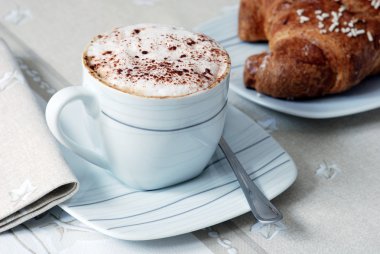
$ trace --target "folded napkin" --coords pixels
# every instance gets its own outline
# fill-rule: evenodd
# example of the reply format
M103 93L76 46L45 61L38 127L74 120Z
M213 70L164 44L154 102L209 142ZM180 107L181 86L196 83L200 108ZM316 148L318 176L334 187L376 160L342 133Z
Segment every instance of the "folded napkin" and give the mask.
M47 127L43 113L38 106L32 93L5 42L0 37L0 233L40 214L74 195L80 185L61 156L58 148Z

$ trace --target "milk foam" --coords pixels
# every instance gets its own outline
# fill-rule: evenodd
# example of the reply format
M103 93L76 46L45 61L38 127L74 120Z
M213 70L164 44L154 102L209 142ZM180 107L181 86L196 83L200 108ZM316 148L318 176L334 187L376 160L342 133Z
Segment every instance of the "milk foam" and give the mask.
M184 29L151 24L141 24L114 29L111 33L97 36L90 44L84 57L85 62L95 75L105 83L114 88L132 94L149 97L174 97L188 95L211 88L223 78L229 70L230 60L226 51L210 38L202 34L198 34L184 30Z

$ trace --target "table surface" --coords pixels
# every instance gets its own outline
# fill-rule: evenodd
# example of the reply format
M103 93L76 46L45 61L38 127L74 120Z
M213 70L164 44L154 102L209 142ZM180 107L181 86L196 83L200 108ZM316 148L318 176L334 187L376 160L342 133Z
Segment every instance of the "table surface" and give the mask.
M12 230L0 235L0 253L77 253L91 248L93 253L192 253L375 253L380 251L379 232L380 220L377 215L380 207L379 169L380 163L380 110L339 118L323 120L304 119L275 112L256 105L231 92L229 101L266 128L294 159L299 172L297 180L288 190L273 201L284 214L284 229L271 239L266 239L264 230L251 229L255 222L253 216L249 213L212 227L176 237L148 242L131 242L112 239L93 231L56 207L40 218L33 219ZM0 36L8 42L18 58L30 85L39 97L46 100L58 89L81 82L81 70L80 61L81 51L92 36L118 26L135 23L148 22L170 24L191 28L220 14L227 9L236 7L239 1L233 0L180 0L115 0L111 1L91 0L74 1L12 0L0 0ZM321 172L321 164L337 172L332 178L326 178Z

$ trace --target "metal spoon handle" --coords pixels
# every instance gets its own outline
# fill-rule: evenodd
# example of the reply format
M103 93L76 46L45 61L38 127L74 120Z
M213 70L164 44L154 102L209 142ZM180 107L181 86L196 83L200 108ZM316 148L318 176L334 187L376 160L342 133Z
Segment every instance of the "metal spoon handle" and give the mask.
M238 180L247 200L253 214L257 220L263 223L271 223L279 221L283 218L281 213L264 195L261 191L251 179L223 137L222 136L219 142L219 146L225 155L227 160Z

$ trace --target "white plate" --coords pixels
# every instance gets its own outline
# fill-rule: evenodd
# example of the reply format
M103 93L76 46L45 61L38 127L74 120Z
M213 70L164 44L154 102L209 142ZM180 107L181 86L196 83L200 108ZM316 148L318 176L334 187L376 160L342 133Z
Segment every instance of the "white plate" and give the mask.
M107 235L117 238L131 240L147 240L168 237L193 231L222 222L240 215L249 211L249 207L232 171L223 156L220 150L216 151L208 166L200 176L182 184L155 191L137 191L122 184L107 171L99 168L78 157L66 149L62 148L64 156L80 182L80 190L74 197L59 206L64 210L82 222ZM288 188L295 180L297 171L292 160L273 138L249 118L234 107L229 106L224 135L252 178L268 198L272 199ZM81 104L73 103L64 110L61 123L64 130L69 136L88 146L94 146L90 140L93 140L93 133L86 133L82 124L83 108Z
M380 75L366 79L363 83L347 92L338 95L328 96L316 99L301 101L289 101L277 99L257 93L255 90L245 88L242 78L243 70L243 65L247 57L253 54L260 53L268 49L267 43L246 43L239 40L237 34L238 20L237 9L232 9L219 18L210 21L198 27L197 30L209 35L216 39L226 48L230 55L232 60L231 90L243 97L251 101L268 108L285 113L306 118L328 118L344 116L371 110L380 107Z

